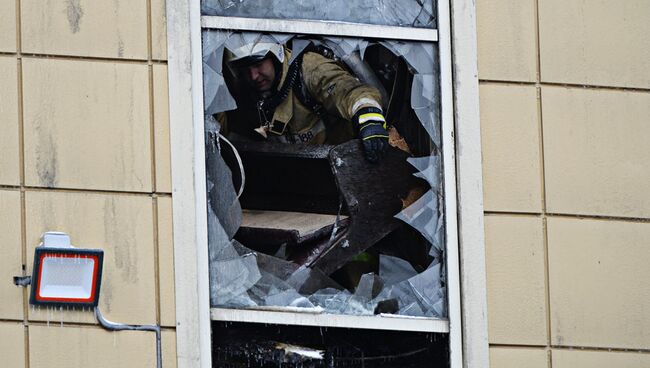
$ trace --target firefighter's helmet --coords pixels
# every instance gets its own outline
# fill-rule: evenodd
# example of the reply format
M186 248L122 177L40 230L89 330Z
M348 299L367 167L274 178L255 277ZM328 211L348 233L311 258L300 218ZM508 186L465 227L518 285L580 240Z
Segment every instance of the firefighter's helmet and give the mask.
M231 67L237 69L249 66L261 61L270 56L274 57L277 62L281 64L284 60L284 49L281 44L269 42L255 42L246 44L232 50L230 49L226 49L226 60Z

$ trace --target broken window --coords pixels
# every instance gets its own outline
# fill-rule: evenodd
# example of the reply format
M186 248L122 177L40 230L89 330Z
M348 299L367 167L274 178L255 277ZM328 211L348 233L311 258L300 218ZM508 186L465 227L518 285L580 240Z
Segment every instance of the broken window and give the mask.
M203 15L283 19L300 19L337 21L384 25L417 27L426 28L435 28L434 0L331 0L326 2L315 0L288 1L284 0L202 0L201 6Z
M390 314L423 317L446 318L447 314L441 144L439 59L437 44L424 42L324 37L215 30L203 30L203 69L208 203L209 257L211 306L223 308L274 309L319 313L362 315ZM247 105L245 99L251 95L241 88L241 77L225 60L228 54L248 45L280 44L288 57L287 66L307 52L317 52L332 60L351 75L379 91L384 114L389 125L390 147L382 161L376 164L366 163L360 141L355 139L329 144L302 144L299 137L291 139L249 139L221 126L225 120L229 126L244 122L237 113L260 114L254 105ZM253 1L203 1L203 9L225 15L255 15ZM407 13L387 15L380 22L401 25ZM327 10L317 16L326 19L356 20ZM298 15L310 6L304 1L289 13ZM377 1L361 2L377 11ZM269 6L279 11L285 8Z

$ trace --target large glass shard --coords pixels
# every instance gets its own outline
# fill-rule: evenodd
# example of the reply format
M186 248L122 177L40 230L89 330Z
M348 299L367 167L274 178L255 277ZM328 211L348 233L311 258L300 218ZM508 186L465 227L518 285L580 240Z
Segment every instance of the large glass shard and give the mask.
M324 288L341 288L338 284L329 277L317 269L313 269L303 266L296 271L285 281L290 285L302 293L307 295Z
M231 171L219 153L218 140L218 126L215 125L214 131L208 130L208 141L206 146L208 150L206 164L206 174L208 182L208 203L211 210L216 216L230 240L241 225L242 217L242 211L233 183ZM205 127L211 127L213 124L207 123Z
M437 228L439 215L439 208L438 197L433 190L429 190L419 199L411 205L395 216L399 219L410 225L420 232L433 246L440 246L441 241L440 236L442 235Z
M234 109L237 107L234 99L228 90L226 84L222 71L222 64L224 49L224 44L229 37L229 33L221 31L203 32L203 66L204 104L207 115L211 115L220 112Z
M379 294L383 287L383 283L381 279L376 274L372 273L367 273L362 276L356 288L354 295L355 297L369 301L371 300Z
M386 285L393 285L408 279L416 275L418 273L409 262L396 257L385 255L380 255L380 276Z
M439 156L427 156L423 157L412 157L407 160L412 166L418 170L414 175L427 181L431 187L431 188L436 189L440 188L441 180L439 169L441 167L440 158Z
M260 18L326 20L383 25L403 26L423 28L432 28L436 27L435 6L435 0L332 0L325 2L314 0L299 0L295 1L277 0L202 0L202 15L209 15L230 16Z
M420 305L424 307L425 315L429 315L437 317L445 317L445 315L439 314L443 312L436 305L441 298L438 292L441 288L440 271L440 265L436 264L425 271L409 279L408 283L417 297Z
M433 142L440 142L440 127L438 123L440 120L440 112L438 100L432 100L433 85L436 78L431 75L423 74L423 75L415 75L411 93L411 106L416 114L422 125L426 130L430 136Z
M249 295L261 305L265 302L263 302L267 295L276 290L287 290L292 288L285 283L282 279L278 278L271 274L263 270L260 270L261 277L255 285L249 289Z
M261 277L257 264L256 258L254 254L249 254L244 256L225 260L221 260L211 263L212 272L211 277L211 285L216 286L210 291L214 298L214 305L232 305L234 300L241 305L243 300L251 302L246 304L255 305L246 293Z
M437 59L437 49L433 44L398 41L382 41L381 44L390 50L396 55L398 55L404 58L409 66L415 74L433 74L437 69L437 63L433 62Z

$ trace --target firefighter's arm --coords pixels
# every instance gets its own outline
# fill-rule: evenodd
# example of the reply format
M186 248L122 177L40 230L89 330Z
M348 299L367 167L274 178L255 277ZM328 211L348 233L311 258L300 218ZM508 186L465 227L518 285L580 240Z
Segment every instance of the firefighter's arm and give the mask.
M388 146L388 134L386 130L386 124L380 104L381 96L378 90L361 82L336 63L336 62L316 53L306 53L303 57L303 78L307 88L312 96L322 104L328 113L340 116L352 122L359 133L359 137L363 142L366 158L372 162L376 162L382 157Z
M310 93L329 113L351 121L354 115L361 107L373 107L381 109L381 96L378 90L361 82L342 67L335 61L313 52L306 52L303 57L302 71L305 84Z

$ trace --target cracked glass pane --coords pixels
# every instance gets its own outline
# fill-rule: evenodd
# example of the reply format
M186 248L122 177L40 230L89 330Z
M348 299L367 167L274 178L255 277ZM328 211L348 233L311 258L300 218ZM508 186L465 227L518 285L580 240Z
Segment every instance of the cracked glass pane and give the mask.
M205 30L203 34L203 59L210 284L212 307L265 309L284 308L293 311L358 315L397 314L407 316L447 318L446 293L444 191L442 185L439 61L437 44L428 43ZM211 5L230 11L244 11L246 2L218 1ZM366 142L386 142L385 151L373 161L369 154L376 147ZM366 134L362 130L371 128L377 136Z
M314 0L287 1L283 0L202 0L202 15L230 16L256 18L291 19L323 20L384 25L426 28L435 28L436 22L434 9L436 4L434 0L332 0L325 2Z

